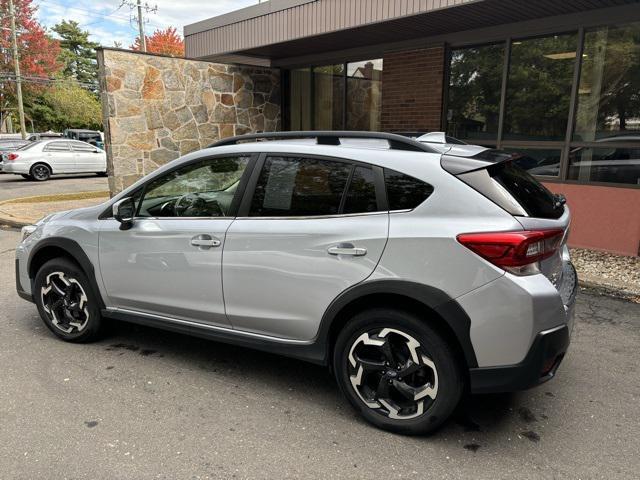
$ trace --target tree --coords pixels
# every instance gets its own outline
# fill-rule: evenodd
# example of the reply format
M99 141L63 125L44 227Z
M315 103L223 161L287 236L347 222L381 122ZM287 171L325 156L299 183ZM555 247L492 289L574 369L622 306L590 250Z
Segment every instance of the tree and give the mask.
M30 98L28 109L29 116L33 119L39 130L54 130L61 131L67 128L77 128L100 129L102 124L101 116L102 112L100 102L91 91L81 86L74 80L69 80L50 87L40 95Z
M146 42L147 52L154 53L176 57L184 57L184 43L182 39L177 33L176 28L172 27L169 27L164 30L157 29L151 36L145 36ZM134 44L130 48L137 51L141 51L140 37L136 37Z
M47 35L46 30L34 19L36 7L32 5L32 0L14 0L14 4L16 16L16 25L19 32L18 37L18 46L20 61L21 74L23 78L23 89L26 95L35 91L42 91L44 87L42 83L59 72L62 66L57 60L60 50L58 42ZM11 39L9 9L8 0L0 0L0 50L6 53L0 56L0 112L3 116L9 112L13 112L16 107L15 98L15 83L13 59L11 53Z
M81 30L78 23L74 21L61 20L63 21L55 26L51 29L60 36L60 44L61 50L59 59L64 65L63 76L74 78L80 83L85 84L97 85L97 62L96 49L100 45L89 40L89 32Z

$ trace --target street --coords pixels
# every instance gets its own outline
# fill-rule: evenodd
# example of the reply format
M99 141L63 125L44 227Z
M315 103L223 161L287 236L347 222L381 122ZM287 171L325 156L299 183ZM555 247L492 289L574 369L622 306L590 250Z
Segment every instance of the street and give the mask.
M571 348L555 379L537 389L510 395L473 396L437 434L427 438L395 436L366 425L342 398L329 372L323 368L276 356L128 324L116 324L108 336L98 343L77 346L57 340L43 325L34 306L15 295L13 250L20 236L15 230L0 232L0 288L2 334L0 338L0 478L144 479L149 478L598 478L637 478L640 465L640 305L584 292L580 293Z
M21 197L40 195L93 191L108 191L108 178L91 174L69 175L53 176L50 180L43 182L30 181L26 180L19 175L7 174L0 174L0 201Z

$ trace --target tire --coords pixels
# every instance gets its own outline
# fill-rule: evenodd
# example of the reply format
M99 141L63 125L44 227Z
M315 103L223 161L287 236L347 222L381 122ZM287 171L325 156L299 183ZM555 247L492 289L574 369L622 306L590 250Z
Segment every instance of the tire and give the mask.
M461 398L464 386L460 367L453 349L443 337L422 318L413 313L387 308L376 308L359 313L348 322L338 336L333 354L333 370L340 388L350 402L368 422L382 429L397 433L412 435L427 434L436 430L453 413ZM411 359L419 359L417 363Z
M39 181L45 181L49 179L51 175L51 168L47 165L43 163L37 163L32 166L30 170L30 175L34 180Z
M72 261L65 258L55 258L45 263L38 271L35 278L33 295L40 315L44 323L56 336L65 341L77 343L91 342L99 337L103 323L98 299L95 294L88 279L80 267Z
M21 174L22 177L27 180L32 180L34 179L30 176L32 175L26 174Z

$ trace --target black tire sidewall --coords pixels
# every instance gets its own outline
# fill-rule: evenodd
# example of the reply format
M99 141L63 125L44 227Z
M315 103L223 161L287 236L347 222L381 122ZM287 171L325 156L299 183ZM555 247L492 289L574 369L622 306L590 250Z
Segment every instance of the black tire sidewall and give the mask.
M57 258L48 261L40 268L35 277L33 295L39 314L47 328L58 337L69 342L81 343L91 341L99 335L102 323L101 314L98 300L87 277L81 268L74 262L65 258ZM89 320L87 326L80 332L65 333L53 325L44 309L42 304L41 289L49 273L60 271L77 280L81 285L87 297L89 316Z
M366 420L380 428L397 433L412 435L428 434L436 430L451 414L457 406L462 396L463 384L461 372L454 351L440 333L429 325L426 319L419 318L416 314L392 309L378 308L359 313L351 319L339 334L334 350L333 361L334 372L340 388L352 405ZM435 400L422 415L416 418L403 420L391 419L366 406L354 391L349 378L348 353L354 341L363 333L381 327L394 328L410 335L418 340L425 354L429 356L435 364L438 372L438 392Z
M51 168L47 165L43 163L35 163L30 169L30 176L36 181L45 181L51 178ZM49 172L46 178L39 178L33 173L35 168L39 166L43 166L43 167L47 168L48 172Z

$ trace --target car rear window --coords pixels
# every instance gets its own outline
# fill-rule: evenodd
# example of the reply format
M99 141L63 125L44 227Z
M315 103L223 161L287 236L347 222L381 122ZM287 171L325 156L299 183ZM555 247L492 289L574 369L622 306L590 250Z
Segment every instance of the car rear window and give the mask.
M506 161L488 167L489 175L511 194L511 195L531 217L557 219L564 213L564 208L561 202L556 199L553 194L530 174L526 171L515 164L511 161Z
M433 187L427 183L407 175L385 168L384 173L388 202L390 211L399 210L406 210L415 208L429 197L433 191Z

